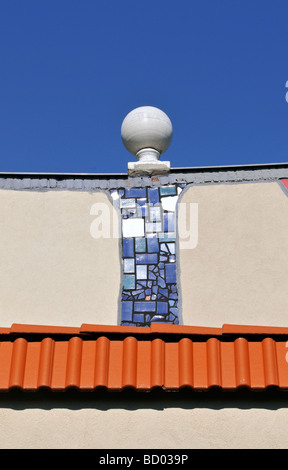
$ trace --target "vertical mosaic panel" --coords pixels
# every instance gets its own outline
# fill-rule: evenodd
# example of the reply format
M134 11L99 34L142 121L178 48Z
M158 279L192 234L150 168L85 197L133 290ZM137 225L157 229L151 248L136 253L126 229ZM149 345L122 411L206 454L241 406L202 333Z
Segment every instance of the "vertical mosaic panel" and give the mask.
M179 324L176 254L176 206L179 195L185 185L174 184L169 186L142 188L130 188L110 191L114 201L118 206L121 212L122 234L122 258L123 279L121 324L128 326L148 326L153 322Z

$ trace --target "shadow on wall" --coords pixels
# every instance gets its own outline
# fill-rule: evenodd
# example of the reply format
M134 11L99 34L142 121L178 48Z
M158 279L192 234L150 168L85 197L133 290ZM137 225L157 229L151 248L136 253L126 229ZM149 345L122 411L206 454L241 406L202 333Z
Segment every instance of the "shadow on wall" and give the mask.
M229 392L213 391L201 393L188 390L177 392L165 392L161 390L145 393L128 390L121 392L108 392L104 391L80 392L73 390L57 393L58 392L41 391L32 393L34 394L20 392L16 390L0 395L0 407L19 411L27 409L40 409L44 410L61 409L75 410L88 409L94 409L100 411L104 411L116 409L120 409L128 411L135 411L141 409L160 411L166 409L176 408L184 410L203 409L219 410L230 408L244 410L254 409L277 410L283 408L287 408L287 396L284 392L273 390L254 392L244 389L236 392Z

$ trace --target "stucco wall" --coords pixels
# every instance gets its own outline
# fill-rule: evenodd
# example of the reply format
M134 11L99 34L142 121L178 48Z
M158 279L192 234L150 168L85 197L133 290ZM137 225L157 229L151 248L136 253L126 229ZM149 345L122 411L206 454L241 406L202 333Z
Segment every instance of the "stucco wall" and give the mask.
M192 186L185 191L178 210L188 209L190 203L198 203L198 245L192 249L180 249L180 274L182 294L182 311L184 324L212 326L220 326L224 323L288 326L288 299L287 295L288 281L288 198L277 182L256 183L222 184Z
M13 323L26 323L77 326L83 323L117 324L120 312L119 301L121 286L121 274L119 232L120 220L105 191L94 192L78 191L18 191L1 189L0 194L0 214L1 218L0 243L1 268L0 273L0 326L9 326ZM178 207L188 211L189 204L198 204L198 242L195 248L182 249L180 243L179 262L182 301L182 316L184 324L197 325L220 326L224 323L232 323L288 326L288 299L286 293L288 285L288 199L278 182L194 185L183 191ZM97 215L92 208L97 204L103 204L109 211L113 236L94 238L90 232ZM190 227L187 219L186 229Z
M45 449L64 448L127 449L207 449L250 448L287 448L287 424L288 414L285 397L274 400L260 393L240 398L234 393L232 397L202 394L178 397L176 393L164 395L158 398L151 396L140 397L119 395L114 397L90 394L85 396L62 395L62 398L49 398L49 393L39 398L37 394L13 397L13 393L0 397L0 448L40 448Z
M0 277L0 326L9 326L13 323L25 323L55 325L80 326L82 323L117 324L121 273L119 258L119 228L117 223L113 225L114 235L106 238L93 236L93 221L100 220L98 211L104 206L111 218L111 228L115 218L114 209L105 192L92 192L53 191L45 192L0 190L0 258L1 262Z

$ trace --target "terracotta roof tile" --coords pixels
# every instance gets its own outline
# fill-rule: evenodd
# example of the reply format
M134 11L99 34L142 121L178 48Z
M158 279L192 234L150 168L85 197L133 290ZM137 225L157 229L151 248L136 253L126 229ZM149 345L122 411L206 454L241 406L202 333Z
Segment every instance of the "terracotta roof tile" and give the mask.
M178 390L184 387L188 387L194 390L207 390L216 387L222 390L233 390L243 387L253 390L265 390L271 386L288 391L288 344L283 334L288 336L288 328L256 327L236 325L224 325L221 329L178 326L143 328L83 325L79 328L68 328L26 325L13 325L2 331L0 342L0 391L6 391L16 388L23 390L34 391L45 388L55 391L63 391L73 387L79 390L87 391L103 387L111 391L118 391L130 387L139 391L150 391L157 387L167 390ZM59 333L66 334L63 338Z

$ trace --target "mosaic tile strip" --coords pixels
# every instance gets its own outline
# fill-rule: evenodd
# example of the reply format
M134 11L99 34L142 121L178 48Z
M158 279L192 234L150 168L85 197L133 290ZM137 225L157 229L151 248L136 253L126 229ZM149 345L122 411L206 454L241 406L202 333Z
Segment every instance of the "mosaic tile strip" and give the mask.
M176 244L176 207L179 196L186 184L173 184L165 186L141 188L113 189L111 194L121 213L122 233L122 258L123 279L121 324L127 326L149 326L153 322L179 324L179 303L177 283Z

